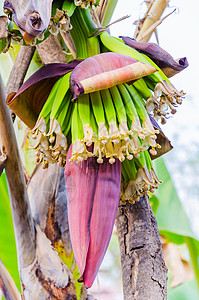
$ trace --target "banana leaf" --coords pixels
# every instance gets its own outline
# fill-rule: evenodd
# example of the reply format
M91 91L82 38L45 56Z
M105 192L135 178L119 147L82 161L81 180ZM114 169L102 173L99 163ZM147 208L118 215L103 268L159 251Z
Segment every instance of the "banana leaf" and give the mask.
M178 286L168 291L168 300L185 300L194 299L192 300L198 299L197 287L197 283L196 280L191 280Z
M155 210L155 214L159 229L160 233L170 242L177 244L187 244L189 251L191 260L195 274L197 283L199 288L199 241L192 229L190 222L185 212L182 204L179 198L176 190L170 175L162 157L154 161L154 166L157 173L159 179L163 180L163 184L160 185L155 195L155 199L153 199L154 196L151 197L152 202L156 202L157 204L157 199L159 199L158 208L156 204ZM197 299L192 297L187 299Z
M20 291L20 280L19 276L17 260L17 256L15 240L13 225L11 209L10 204L8 191L7 186L5 173L1 173L3 174L0 177L0 218L1 222L0 239L0 257L4 264L6 268L10 274L18 288Z

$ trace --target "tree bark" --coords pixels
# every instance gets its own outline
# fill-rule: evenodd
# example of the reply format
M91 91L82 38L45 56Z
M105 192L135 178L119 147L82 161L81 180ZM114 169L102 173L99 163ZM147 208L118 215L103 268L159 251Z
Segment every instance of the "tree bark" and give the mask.
M23 169L21 163L20 156L14 131L8 107L6 105L4 90L3 85L1 78L0 79L0 143L1 151L7 155L7 159L5 168L8 185L13 217L13 221L15 230L15 235L19 262L20 268L24 268L31 264L34 261L36 253L35 250L35 231L32 217L30 209L25 180Z
M56 36L54 36L51 34L45 41L41 43L36 46L41 59L44 64L53 63L67 63L66 58L59 42Z
M35 51L35 47L31 47L21 46L17 56L13 67L10 73L8 81L6 87L6 97L11 93L13 92L17 92L23 83L25 77L31 61ZM15 114L11 111L11 116L14 123L15 118Z
M6 96L7 96L12 92L17 92L18 90L21 86L22 85L30 63L34 54L35 48L36 47L33 47L21 46L17 56L13 67L10 73L8 81L6 87Z
M164 260L163 251L156 220L147 197L143 197L141 201L133 205L128 203L124 206L120 205L118 211L116 222L116 225L118 233L120 247L122 268L123 280L123 286L124 300L163 300L167 299L167 269Z

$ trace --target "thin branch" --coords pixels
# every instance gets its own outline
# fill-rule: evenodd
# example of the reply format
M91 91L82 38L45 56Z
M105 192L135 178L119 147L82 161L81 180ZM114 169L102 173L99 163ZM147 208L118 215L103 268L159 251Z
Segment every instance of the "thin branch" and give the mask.
M35 49L35 47L33 47L21 46L17 56L13 67L10 73L10 74L6 87L6 96L7 96L12 92L17 92L23 82L28 69L30 63L32 59Z
M33 56L35 49L35 47L31 47L21 46L21 47L16 58L14 65L10 73L8 81L6 87L6 98L10 93L14 92L17 92L23 82ZM15 115L12 111L11 114L13 122L14 122L15 118Z
M147 29L146 30L142 35L140 33L139 35L136 40L138 41L136 42L143 42L144 38L150 34L151 34L155 31L156 27L160 25L165 19L176 11L176 9L173 10L173 11L168 14L163 18L157 21L153 24ZM155 32L156 36L157 34L157 32ZM157 35L156 37L157 40Z
M166 7L168 6L169 0L155 0L148 11L144 19L144 21L138 34L136 38L138 40L142 42L147 42L150 38L153 31L148 33L145 37L141 39L140 37L144 35L145 31L152 26L155 22L159 20Z
M21 295L14 282L12 278L1 260L0 258L0 289L2 292L6 300L22 300Z
M18 255L18 259L20 268L27 267L34 261L35 257L35 233L33 221L30 209L29 201L27 193L23 169L21 165L20 157L16 139L9 110L6 105L5 96L3 85L1 77L0 78L0 145L1 149L5 149L5 152L7 156L7 160L5 168L8 185L14 224L16 242Z

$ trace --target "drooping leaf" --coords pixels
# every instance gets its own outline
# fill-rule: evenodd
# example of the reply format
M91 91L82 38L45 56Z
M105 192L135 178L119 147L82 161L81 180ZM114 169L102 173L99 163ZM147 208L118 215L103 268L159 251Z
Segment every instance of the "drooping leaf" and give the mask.
M55 82L63 75L73 70L76 65L81 61L75 60L67 64L62 64L56 63L48 64L42 67L27 80L21 87L17 93L12 93L8 96L7 100L7 104L19 117L29 128L33 128L37 120L39 114Z
M144 42L138 42L134 39L127 37L121 36L122 40L129 46L144 54L145 54L150 58L160 67L167 77L171 77L176 74L188 67L188 62L186 57L185 57L175 60L173 58L168 52L163 49L158 45L154 43Z

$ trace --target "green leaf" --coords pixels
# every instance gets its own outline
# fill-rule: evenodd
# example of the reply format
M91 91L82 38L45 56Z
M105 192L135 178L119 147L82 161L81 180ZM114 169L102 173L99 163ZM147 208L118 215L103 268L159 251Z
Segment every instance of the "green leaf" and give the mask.
M187 237L183 237L185 238L185 241L188 247L192 263L196 278L196 279L198 286L198 290L199 288L199 241L192 238Z
M181 236L185 236L189 237L196 238L195 234L193 232L188 218L181 203L179 198L172 180L163 159L158 157L153 163L155 169L157 173L159 179L163 180L163 183L159 185L158 191L155 195L159 200L159 206L155 214L160 232L164 232L171 233L171 238L173 233Z
M181 244L186 243L188 247L190 255L191 260L195 274L197 283L199 288L199 242L196 236L191 227L190 221L187 216L181 203L174 185L163 159L158 157L153 163L157 173L159 179L163 180L163 181L155 195L159 200L159 205L155 213L160 233L166 237L168 241L177 244ZM188 299L196 299L191 297ZM153 195L151 199L153 202Z
M168 300L194 300L198 299L199 296L198 293L196 280L191 280L189 281L184 283L174 288L168 290Z
M17 256L15 240L14 232L13 227L12 216L10 204L8 191L7 186L5 173L1 173L3 174L0 177L0 192L1 190L0 197L0 224L1 228L0 233L0 257L4 264L6 268L15 282L15 283L20 291L20 285L19 273L18 271Z
M4 39L0 39L0 55L2 53L6 46L6 38L2 38Z

